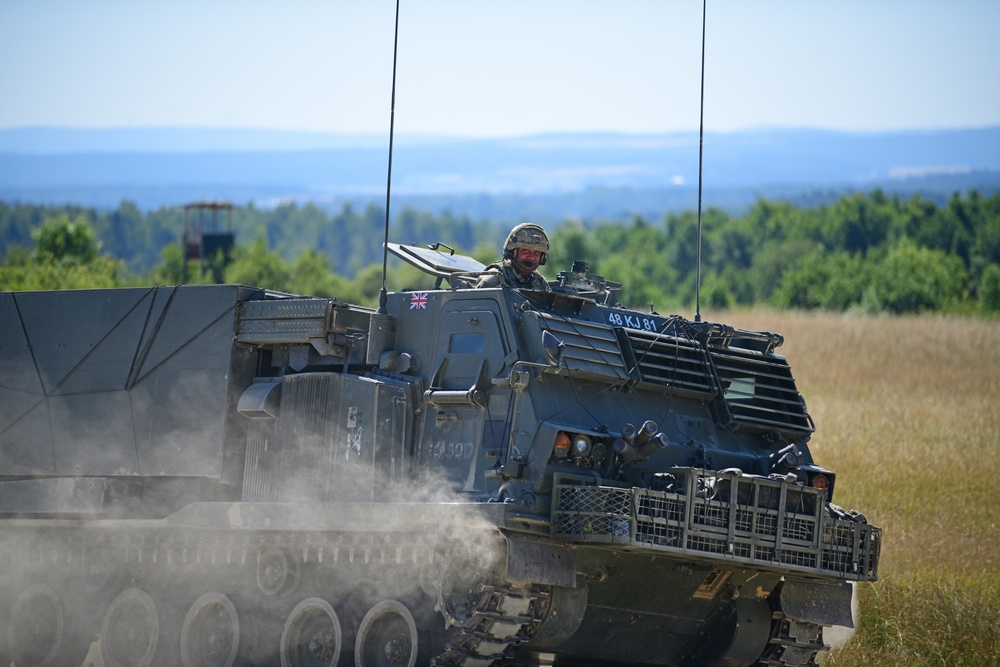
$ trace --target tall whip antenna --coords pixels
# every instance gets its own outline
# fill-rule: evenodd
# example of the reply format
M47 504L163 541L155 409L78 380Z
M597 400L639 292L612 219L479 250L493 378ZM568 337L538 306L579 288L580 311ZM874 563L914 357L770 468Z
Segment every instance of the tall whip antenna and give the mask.
M390 203L394 123L395 96L396 86L396 67L398 43L399 0L396 1L395 20L391 96L389 145L384 234L382 265L382 281L379 296L379 304L377 312L383 314L387 312L387 296L386 283L390 214Z
M703 0L703 21L701 63L701 86L700 109L698 189L697 218L697 255L696 298L696 307L695 322L701 322L700 305L701 271L702 241L702 175L703 153L704 121L704 92L705 70L705 30L707 7L707 0Z

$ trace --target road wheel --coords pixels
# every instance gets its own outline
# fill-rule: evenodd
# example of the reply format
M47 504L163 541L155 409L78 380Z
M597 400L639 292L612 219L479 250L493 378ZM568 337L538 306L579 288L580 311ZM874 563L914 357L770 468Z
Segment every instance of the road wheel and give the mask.
M194 602L185 617L181 631L180 644L182 664L186 667L231 667L236 659L240 638L240 624L235 607L226 595L216 592L211 592L203 595Z
M313 597L302 601L292 610L285 624L281 639L280 656L282 667L334 667L338 664L343 646L341 627L337 614L329 603L319 598Z
M276 596L282 593L286 594L294 590L298 582L299 572L298 563L289 557L282 549L271 547L262 551L258 559L257 570L257 583L259 591L269 597Z
M35 584L27 588L19 595L12 608L7 629L8 646L12 662L20 667L46 667L53 664L59 653L65 630L63 608L60 599L53 589L43 584Z
M122 592L112 601L105 615L101 635L101 643L105 661L109 667L147 667L152 663L159 636L159 619L154 602L147 593L137 588L130 588Z
M418 656L426 653L425 647L420 643L413 615L404 604L395 600L384 600L377 603L367 612L358 629L355 647L355 667L413 667L417 664ZM425 655L421 664L425 664L427 659Z

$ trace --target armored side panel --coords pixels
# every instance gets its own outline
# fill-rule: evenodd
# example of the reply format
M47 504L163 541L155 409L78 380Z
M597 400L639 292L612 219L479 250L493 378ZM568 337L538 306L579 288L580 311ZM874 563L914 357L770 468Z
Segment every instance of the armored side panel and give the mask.
M254 290L235 286L187 286L165 288L13 293L0 293L0 467L4 476L200 477L238 483L242 467L241 443L229 439L226 422L236 411L231 384L248 383L252 373L248 354L234 349L233 334L239 300L252 297Z
M244 501L294 501L309 500L332 501L379 499L390 494L393 482L400 482L408 471L407 443L412 439L414 391L411 385L386 378L361 377L336 373L304 373L285 377L281 383L268 382L248 388L246 397L265 392L274 407L250 410L252 403L245 398L239 409L251 418L247 438L247 457L243 496Z
M423 395L424 409L416 443L417 464L422 468L435 471L436 481L470 494L493 494L499 486L499 479L487 474L497 463L508 438L512 400L509 392L491 392L492 378L502 373L515 346L508 314L496 291L476 291L399 293L389 299L389 310L398 321L397 345L413 358L417 371L427 375L429 385Z

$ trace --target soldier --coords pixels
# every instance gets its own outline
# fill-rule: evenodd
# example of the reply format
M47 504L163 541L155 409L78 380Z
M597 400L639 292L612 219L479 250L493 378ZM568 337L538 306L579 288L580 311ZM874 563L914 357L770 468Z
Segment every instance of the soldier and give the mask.
M502 262L489 265L486 269L491 272L480 278L477 287L496 287L503 285L514 288L544 291L550 291L550 286L543 276L536 271L537 267L545 264L549 248L549 242L546 234L541 227L532 223L522 223L512 229L505 242Z

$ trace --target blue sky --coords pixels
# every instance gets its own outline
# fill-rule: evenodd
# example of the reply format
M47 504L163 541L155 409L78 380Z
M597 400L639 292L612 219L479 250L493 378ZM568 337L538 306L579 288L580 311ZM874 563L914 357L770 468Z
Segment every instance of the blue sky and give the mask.
M220 127L387 134L389 120L394 0L159 0L0 0L0 129L35 126L68 127ZM395 129L404 135L513 136L558 131L667 132L697 130L702 3L696 0L401 0ZM960 128L1000 125L1000 3L996 0L843 0L823 3L798 0L708 0L705 130L711 132L769 127L803 127L858 131Z

